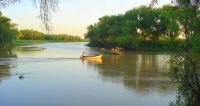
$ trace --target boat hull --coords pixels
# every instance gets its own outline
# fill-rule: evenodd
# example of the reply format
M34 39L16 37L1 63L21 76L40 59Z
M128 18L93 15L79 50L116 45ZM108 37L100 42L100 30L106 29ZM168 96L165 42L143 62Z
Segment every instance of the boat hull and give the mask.
M79 57L82 59L101 59L102 57L102 55L97 55L99 56L91 56Z

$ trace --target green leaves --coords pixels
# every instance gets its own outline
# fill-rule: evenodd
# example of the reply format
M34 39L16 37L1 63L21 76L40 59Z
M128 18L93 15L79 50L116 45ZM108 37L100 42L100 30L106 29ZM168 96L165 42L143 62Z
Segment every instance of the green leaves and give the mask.
M20 33L21 33L19 37L20 40L47 40L62 41L81 41L81 38L79 36L75 36L64 34L53 34L47 35L41 32L36 31L32 30L21 30Z
M15 40L18 34L18 31L16 27L16 24L11 23L11 20L8 18L4 16L3 17L1 13L0 18L0 44L12 43L13 40Z
M87 34L90 39L90 41L100 46L102 45L107 47L111 47L117 44L115 44L114 40L119 37L122 41L120 42L118 39L117 43L118 43L123 44L126 48L131 48L131 45L128 47L124 44L129 44L129 39L125 39L130 37L135 38L143 39L144 42L149 42L147 41L154 42L161 41L161 42L170 40L169 44L170 43L168 48L172 48L173 49L177 47L178 48L179 43L172 43L177 41L178 37L185 37L188 41L192 36L196 35L200 35L200 14L197 6L178 6L166 5L160 8L152 8L145 6L141 6L128 11L123 15L121 15L105 16L99 19L99 22L89 26L88 28L88 32ZM183 45L181 48L184 49ZM114 42L114 43L108 43L110 42Z

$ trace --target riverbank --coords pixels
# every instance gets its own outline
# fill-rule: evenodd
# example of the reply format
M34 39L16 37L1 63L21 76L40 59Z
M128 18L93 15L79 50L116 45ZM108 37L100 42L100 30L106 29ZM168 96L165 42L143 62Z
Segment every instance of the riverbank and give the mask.
M134 40L127 42L126 42L122 44L119 42L113 42L116 40L112 40L112 42L101 42L103 43L97 42L99 43L94 42L90 42L86 45L89 47L96 47L110 49L116 47L124 48L124 50L132 51L149 52L170 52L174 53L179 52L183 50L186 50L188 45L190 44L184 40L173 40L175 41L168 40L152 41L151 40L147 41L139 41L135 42Z
M28 45L39 44L50 43L63 42L85 42L88 40L83 39L79 41L73 41L59 40L16 40L14 43L15 46L21 46Z

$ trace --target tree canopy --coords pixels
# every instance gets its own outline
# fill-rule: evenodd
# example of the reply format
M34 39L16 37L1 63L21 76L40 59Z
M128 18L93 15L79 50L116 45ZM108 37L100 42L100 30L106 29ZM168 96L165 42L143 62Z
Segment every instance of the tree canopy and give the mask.
M197 36L199 33L199 27L198 27L200 20L198 8L197 6L179 6L165 5L162 7L158 8L154 8L147 6L141 6L128 11L124 14L117 15L105 16L101 17L98 22L92 25L88 26L88 30L87 37L90 38L90 44L98 46L108 47L119 46L124 47L130 49L130 48L135 47L136 46L130 46L135 44L138 45L136 39L139 39L145 41L150 41L157 42L163 40L169 40L173 41L177 40L179 36L180 36L188 40L189 39L196 34ZM171 43L171 47L173 45L172 41ZM132 39L133 41L129 40ZM132 42L132 44L129 43Z

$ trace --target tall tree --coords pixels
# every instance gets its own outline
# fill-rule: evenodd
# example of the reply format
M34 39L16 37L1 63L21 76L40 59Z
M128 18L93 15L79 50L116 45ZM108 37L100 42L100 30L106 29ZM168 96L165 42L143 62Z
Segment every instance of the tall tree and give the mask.
M180 30L178 22L178 18L179 14L178 16L177 13L178 8L176 7L174 7L170 5L166 5L164 6L160 9L162 17L163 16L165 17L161 18L162 22L164 22L166 26L165 36L166 34L168 38L169 37L171 40L175 40L175 39L179 34L180 31L178 30Z
M186 7L184 6L179 8L177 13L178 17L178 20L181 26L182 26L181 30L184 34L186 39L189 39L192 35L194 30L193 28L193 24L197 22L198 16L199 15L198 10L196 6L192 6Z
M151 31L152 33L152 26L154 22L155 21L156 21L153 11L151 7L142 6L138 8L138 17L137 19L139 23L138 27L139 31L139 33L144 40L145 41L148 36L152 34Z
M18 35L18 31L16 27L16 24L11 23L11 20L8 18L2 15L2 13L0 13L0 44L12 43L12 42L16 37Z

